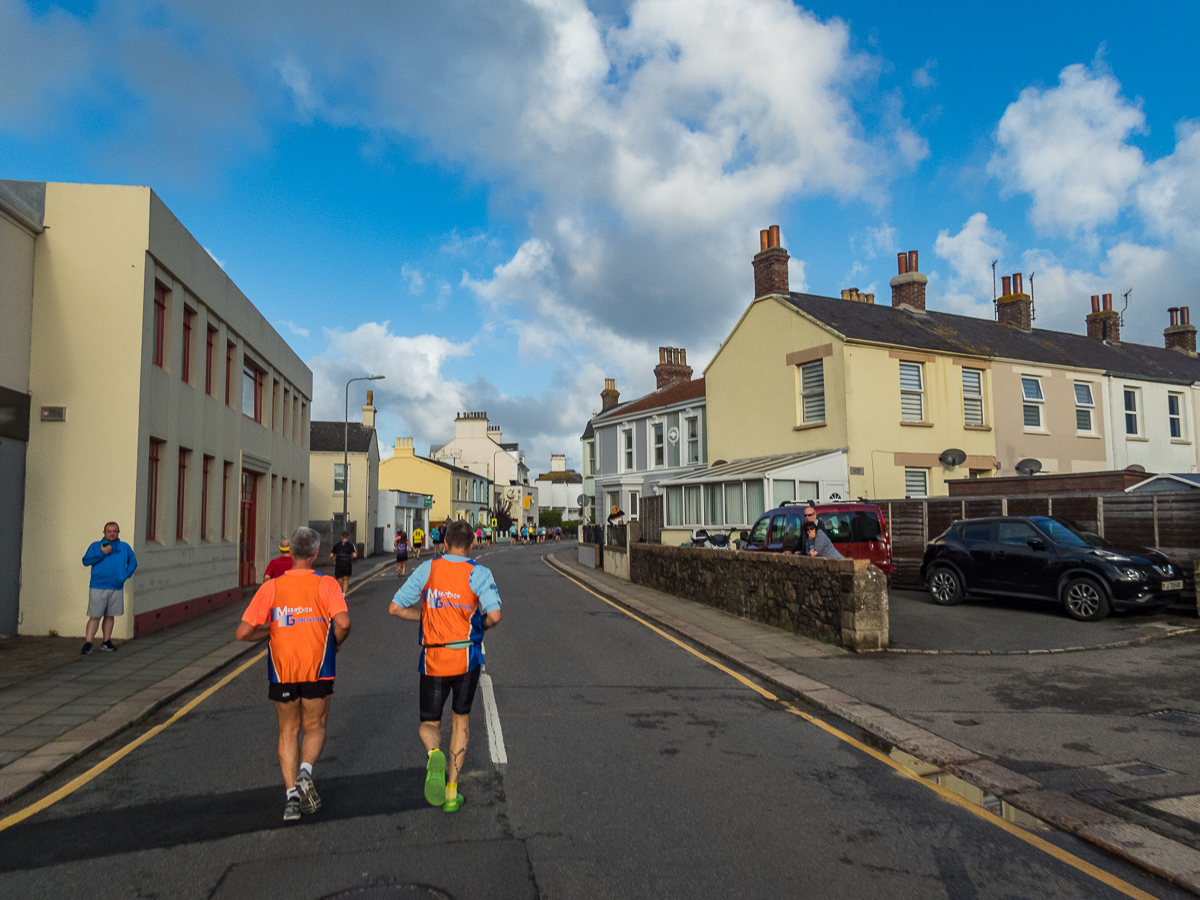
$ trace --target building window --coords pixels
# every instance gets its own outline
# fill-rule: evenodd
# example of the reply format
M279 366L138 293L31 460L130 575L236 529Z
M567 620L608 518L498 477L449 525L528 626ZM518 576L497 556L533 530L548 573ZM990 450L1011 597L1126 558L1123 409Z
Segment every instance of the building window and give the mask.
M1171 438L1176 439L1182 439L1184 435L1183 408L1183 398L1181 394L1177 393L1168 393L1168 412Z
M720 526L724 524L723 498L724 492L723 484L707 485L705 490L707 505L707 512L706 521L708 525Z
M665 465L665 426L662 422L653 424L653 438L654 442L653 455L653 465L656 467L661 467Z
M623 438L623 462L625 471L632 471L634 468L634 434L631 428L622 432Z
M905 422L924 422L922 363L901 362L899 366L901 391L901 420Z
M210 487L210 479L213 457L205 455L202 459L202 479L200 504L200 539L205 541L210 540L208 528L208 514Z
M1123 392L1124 396L1125 428L1126 434L1130 436L1140 436L1139 391L1135 388L1125 388Z
M691 417L686 420L687 424L687 458L689 464L700 463L700 448L699 417Z
M177 500L175 537L178 542L184 540L185 522L186 511L185 507L187 480L187 469L188 451L181 447L178 453Z
M157 532L157 520L159 473L159 467L161 456L162 441L151 438L149 442L149 449L147 479L146 534L146 540L155 540Z
M928 470L919 468L905 468L905 498L923 498L928 496Z
M191 370L192 348L195 312L185 305L183 309L183 328L180 372L182 381L190 384L191 376Z
M271 428L273 432L280 430L281 425L280 418L280 383L278 379L274 379L273 382L271 399L272 407Z
M1025 428L1038 429L1043 428L1042 408L1044 404L1044 397L1039 378L1033 377L1021 377L1023 404L1023 423Z
M726 525L734 525L747 524L744 515L743 490L741 481L724 485L725 521Z
M298 411L300 407L298 397L293 397L292 406L292 441L300 441L299 420L299 416Z
M678 526L683 524L683 488L680 486L668 486L666 490L666 524Z
M582 464L584 476L592 476L596 473L595 444L593 440L590 440L584 444L584 452Z
M346 464L334 463L334 476L333 493L345 493L346 489L346 480L347 468Z
M307 404L302 402L301 404L300 429L300 442L303 447L307 445L308 426L307 415Z
M244 415L261 424L263 413L263 398L264 372L251 362L245 361L243 371L243 384L242 405Z
M982 384L983 378L983 370L964 368L962 372L964 424L968 426L980 427L984 425L984 413Z
M684 525L702 525L702 489L700 485L686 485L684 489Z
M630 519L637 519L639 515L639 502L640 496L638 491L631 491L629 494L628 514Z
M233 372L235 368L236 356L236 344L233 342L227 342L225 373L225 404L232 407L232 392Z
M290 389L284 388L283 394L281 418L281 434L286 438L290 435L291 422L289 418L291 408Z
M214 360L218 329L212 326L208 326L206 340L205 393L212 396L214 384L213 380L215 359Z
M167 305L167 298L168 292L166 286L156 281L155 286L154 309L154 335L153 364L163 368L165 356Z
M1082 433L1094 433L1093 417L1094 401L1091 384L1077 382L1073 385L1075 397L1077 432Z
M823 368L823 360L819 360L801 366L802 420L803 424L825 422L825 406Z

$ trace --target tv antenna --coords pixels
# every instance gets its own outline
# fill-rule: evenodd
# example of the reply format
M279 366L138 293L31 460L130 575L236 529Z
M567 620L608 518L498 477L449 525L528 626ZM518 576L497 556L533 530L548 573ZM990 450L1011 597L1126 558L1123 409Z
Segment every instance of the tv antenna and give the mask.
M1130 294L1132 293L1132 288L1128 288L1123 294L1124 300L1124 305L1120 314L1120 323L1123 328L1124 325L1124 314L1128 307Z
M998 262L998 259L993 259L991 265L993 280L993 297L994 315L998 320L998 303L996 289L996 266Z
M1031 316L1031 323L1036 320L1036 305L1034 289L1034 284L1035 272L1031 272L1029 277L1030 285L1030 290L1031 304L1030 308Z

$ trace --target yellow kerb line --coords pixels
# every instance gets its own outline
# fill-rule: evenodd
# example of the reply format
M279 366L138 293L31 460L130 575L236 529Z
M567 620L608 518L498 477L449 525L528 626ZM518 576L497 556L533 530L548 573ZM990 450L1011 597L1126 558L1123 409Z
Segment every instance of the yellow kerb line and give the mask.
M8 829L65 798L97 777L139 747L186 715L201 703L267 655L268 650L263 650L190 701L176 712L165 722L155 726L79 776L35 803L0 820L0 831ZM346 596L384 572L386 568L367 578L347 591Z
M941 797L1034 847L1123 894L1136 900L1159 900L1153 896L1039 837L995 815L940 785L922 778L914 772L885 754L867 745L787 701L779 701L778 697L741 675L693 648L593 590L549 563L542 557L543 562L555 572L604 602L695 656L734 678L767 699L779 702L784 709L887 765L897 772L933 791Z

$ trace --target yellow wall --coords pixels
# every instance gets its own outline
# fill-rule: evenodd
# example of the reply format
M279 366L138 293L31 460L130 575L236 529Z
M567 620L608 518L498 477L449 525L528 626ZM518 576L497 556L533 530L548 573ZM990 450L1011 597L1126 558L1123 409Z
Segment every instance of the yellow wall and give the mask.
M962 366L952 358L919 351L906 357L923 363L926 426L901 425L899 367L896 348L848 342L775 296L765 296L754 301L705 372L708 415L710 457L713 461L847 447L849 468L862 468L864 475L850 474L850 495L881 499L904 497L904 465L929 469L929 496L947 495L946 480L968 477L968 467L990 469L995 456L989 370L984 375L985 429L972 431L964 427L961 390ZM826 425L809 428L801 420L799 405L799 368L787 355L805 351L823 352ZM951 471L937 462L936 457L949 448L961 449L970 457L968 463ZM988 361L971 364L988 370Z
M450 470L429 460L414 456L412 438L398 439L392 457L381 461L379 467L379 488L383 489L425 494L433 497L433 505L429 512L429 522L440 522L453 517L452 474Z
M377 516L377 485L371 486L371 477L375 472L368 454L349 453L350 489L346 504L349 520L357 523L357 540L365 543L366 554L370 556L374 545L374 529ZM334 467L343 463L344 453L311 452L309 461L310 513L311 520L331 520L334 515L341 515L343 508L343 497L341 493L334 493Z

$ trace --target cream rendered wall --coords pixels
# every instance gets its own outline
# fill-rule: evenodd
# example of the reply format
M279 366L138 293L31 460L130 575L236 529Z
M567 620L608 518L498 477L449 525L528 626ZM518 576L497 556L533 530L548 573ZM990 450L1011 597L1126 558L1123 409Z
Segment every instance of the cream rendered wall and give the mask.
M161 201L145 187L51 184L46 186L46 232L37 239L31 377L34 405L66 405L66 423L35 423L30 445L21 600L23 633L83 634L88 576L79 559L109 518L117 520L139 559L139 571L126 587L126 611L115 631L117 637L132 637L134 616L237 587L237 498L242 468L259 476L255 568L261 573L279 536L307 518L307 426L284 435L282 412L272 426L272 383L277 379L308 406L312 374ZM241 366L247 355L267 371L262 425L241 413ZM151 437L164 441L160 466L156 539L146 540L148 454ZM164 367L153 366L155 280L170 289ZM190 382L180 380L183 303L195 310ZM177 461L180 447L192 452L185 479L184 539L176 540ZM211 320L218 328L213 397L204 393L206 330ZM208 534L200 535L202 460L213 456L208 503ZM237 346L231 406L225 406L225 341ZM228 494L221 495L223 463L232 464ZM225 528L221 531L222 501L229 503ZM286 485L288 520L282 521Z
M1105 439L1109 431L1105 379L1100 371L1064 367L1027 364L1017 361L997 361L994 367L993 402L995 407L997 457L1002 467L997 474L1008 476L1017 475L1014 465L1022 459L1033 458L1042 462L1042 471L1063 473L1101 471L1111 468L1109 441ZM1045 401L1043 408L1043 427L1039 429L1026 428L1023 421L1022 375L1040 378ZM1080 434L1076 424L1075 382L1087 382L1091 387L1095 406L1092 411L1094 434Z
M1150 473L1187 473L1196 471L1196 445L1195 408L1192 402L1193 390L1191 385L1169 384L1108 376L1108 397L1113 468L1119 469L1132 465L1141 465ZM1141 433L1135 436L1126 434L1123 390L1127 387L1138 390L1141 406L1140 412ZM1182 394L1181 407L1184 413L1182 438L1171 438L1168 411L1168 393Z
M23 393L29 390L35 235L0 212L0 322L4 323L0 335L0 385Z
M374 545L374 528L378 513L378 463L376 453L349 453L350 492L346 502L349 519L358 523L357 540L365 543L366 556L371 555ZM334 492L334 467L343 463L344 453L311 452L309 464L309 481L311 490L310 513L313 520L328 520L341 515L343 507L343 494Z

